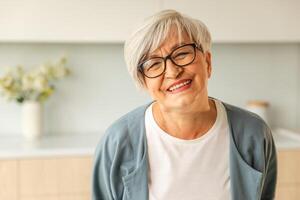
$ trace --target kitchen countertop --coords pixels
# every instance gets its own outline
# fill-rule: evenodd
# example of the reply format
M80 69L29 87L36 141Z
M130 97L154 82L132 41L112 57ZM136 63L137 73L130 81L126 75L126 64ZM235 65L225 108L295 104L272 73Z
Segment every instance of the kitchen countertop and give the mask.
M299 149L300 151L300 133L293 131L279 128L272 131L273 136L277 150L282 150L295 149Z
M93 155L95 148L101 137L101 133L95 134L77 134L51 135L46 135L39 139L35 141L25 141L21 135L11 136L0 136L0 159L25 158L31 157L62 156L84 156Z
M95 148L101 138L102 134L88 133L90 134L78 134L50 135L46 135L40 139L36 141L27 141L23 139L21 135L13 136L0 136L0 159L12 159L19 158L38 157L79 156L93 156ZM272 131L275 143L277 150L296 149L300 149L300 133L296 133L288 130L282 129L276 129Z

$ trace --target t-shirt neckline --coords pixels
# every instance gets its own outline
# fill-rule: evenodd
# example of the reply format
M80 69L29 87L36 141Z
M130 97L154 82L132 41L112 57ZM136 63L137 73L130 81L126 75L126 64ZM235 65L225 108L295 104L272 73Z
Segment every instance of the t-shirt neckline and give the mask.
M168 140L174 143L187 144L201 143L202 142L206 140L207 140L215 135L217 131L214 130L217 130L221 125L221 120L223 112L222 107L221 109L222 104L216 99L212 99L215 103L217 112L217 116L215 121L212 127L204 134L197 138L189 140L181 139L173 136L169 134L159 127L154 118L152 110L153 104L153 102L148 108L149 116L148 116L151 123L154 129L156 134L157 134L166 140Z

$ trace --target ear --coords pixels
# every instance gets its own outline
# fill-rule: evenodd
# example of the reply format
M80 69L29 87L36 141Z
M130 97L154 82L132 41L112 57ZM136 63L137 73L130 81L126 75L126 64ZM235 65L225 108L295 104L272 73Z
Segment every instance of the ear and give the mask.
M206 67L207 70L208 78L212 77L211 76L212 71L211 58L211 53L210 52L206 52L205 55L205 60L207 64L207 69Z

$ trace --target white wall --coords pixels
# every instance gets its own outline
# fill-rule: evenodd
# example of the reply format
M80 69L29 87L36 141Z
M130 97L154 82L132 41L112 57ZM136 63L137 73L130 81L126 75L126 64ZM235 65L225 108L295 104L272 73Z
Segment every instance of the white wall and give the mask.
M66 52L69 59L69 65L73 72L72 76L58 83L56 93L45 103L45 131L50 134L103 132L109 124L123 114L137 106L147 102L151 99L145 94L136 90L126 70L123 58L123 44L25 44L2 44L0 46L0 74L2 74L4 66L20 64L31 66L41 63L47 60L54 60ZM299 105L300 99L300 46L296 44L215 44L213 48L213 74L209 84L209 94L230 103L243 107L248 99L262 98L271 101L271 121L273 125L283 127L300 130L300 109ZM6 102L0 97L0 135L7 134L20 134L21 128L21 108L19 104Z
M213 66L214 74L210 82L209 89L211 95L215 96L239 106L244 107L249 99L263 99L269 101L271 105L269 114L271 119L272 126L283 127L293 129L300 129L300 58L300 54L299 45L291 44L226 44L222 45L216 45L213 49Z

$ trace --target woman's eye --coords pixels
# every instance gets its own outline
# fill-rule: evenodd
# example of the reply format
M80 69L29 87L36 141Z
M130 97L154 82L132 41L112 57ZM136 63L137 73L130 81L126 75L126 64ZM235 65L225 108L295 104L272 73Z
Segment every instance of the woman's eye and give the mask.
M157 63L153 63L149 65L146 69L147 69L147 71L155 70L159 68L161 63L159 62L155 62Z
M177 54L173 57L176 59L178 59L186 57L189 53L190 52L182 52Z

